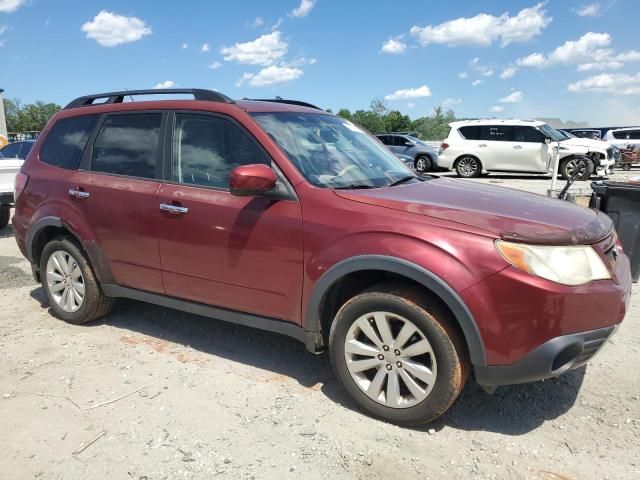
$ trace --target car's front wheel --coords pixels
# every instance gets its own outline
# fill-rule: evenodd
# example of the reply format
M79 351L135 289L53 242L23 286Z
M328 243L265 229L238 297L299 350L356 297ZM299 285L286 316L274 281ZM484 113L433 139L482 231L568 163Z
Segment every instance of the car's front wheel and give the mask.
M464 346L447 313L436 305L425 300L424 293L410 286L398 284L374 287L354 297L340 308L331 327L329 347L332 365L342 385L360 407L374 416L393 423L406 426L424 424L442 415L458 397L466 381L468 366Z
M416 158L415 163L415 170L420 173L423 173L429 171L433 167L432 162L433 163L429 157L425 155L421 155Z
M42 284L53 313L58 317L70 323L81 324L97 319L109 313L114 303L113 299L105 296L100 287L85 255L75 243L66 237L60 237L51 241L45 246L41 258L40 268Z
M475 178L480 176L482 172L482 166L479 160L472 156L462 156L456 163L455 169L458 176L465 178Z
M595 168L594 163L587 157L579 156L563 160L560 166L560 172L563 179L567 180L575 173L577 173L577 179L581 181L586 181L593 175Z

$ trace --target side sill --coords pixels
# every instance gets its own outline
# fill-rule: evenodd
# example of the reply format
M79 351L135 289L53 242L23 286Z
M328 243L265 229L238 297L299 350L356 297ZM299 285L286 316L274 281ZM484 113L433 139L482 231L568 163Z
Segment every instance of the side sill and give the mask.
M153 304L240 325L276 333L294 338L307 345L313 335L297 325L290 322L217 307L154 293L113 284L103 284L102 289L105 295L116 298L127 298Z

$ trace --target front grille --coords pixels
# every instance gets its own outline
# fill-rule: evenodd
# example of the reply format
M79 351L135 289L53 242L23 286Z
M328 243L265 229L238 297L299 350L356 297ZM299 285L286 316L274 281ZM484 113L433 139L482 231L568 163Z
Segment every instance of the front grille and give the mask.
M597 351L601 348L613 332L614 331L614 327L607 329L602 329L592 333L584 337L583 348L582 352L573 366L578 366L586 362L594 356Z

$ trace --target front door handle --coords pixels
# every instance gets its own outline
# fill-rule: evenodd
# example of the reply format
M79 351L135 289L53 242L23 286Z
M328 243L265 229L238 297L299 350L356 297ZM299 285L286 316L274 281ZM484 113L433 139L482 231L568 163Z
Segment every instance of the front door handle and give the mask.
M486 148L487 146L487 144L479 144L478 146L482 148Z
M90 193L80 189L78 186L77 188L73 188L69 189L68 194L72 197L78 199L85 199L89 197L90 197Z
M182 206L165 203L161 203L160 206L160 210L166 212L174 214L184 214L188 213L188 208Z
M516 145L512 147L515 149L522 149L522 146L520 145Z

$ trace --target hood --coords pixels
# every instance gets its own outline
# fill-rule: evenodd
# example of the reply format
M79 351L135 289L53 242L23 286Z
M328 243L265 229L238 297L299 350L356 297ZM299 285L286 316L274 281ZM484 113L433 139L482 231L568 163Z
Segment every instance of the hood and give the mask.
M501 239L537 244L570 245L596 243L611 234L613 226L609 217L599 211L576 206L567 202L517 190L462 180L443 178L438 178L424 182L369 190L335 190L336 195L349 200L436 218L482 229Z
M585 138L572 137L562 141L559 143L564 146L573 146L584 147L593 150L599 150L603 151L607 150L611 146L606 142L601 140L597 140Z

